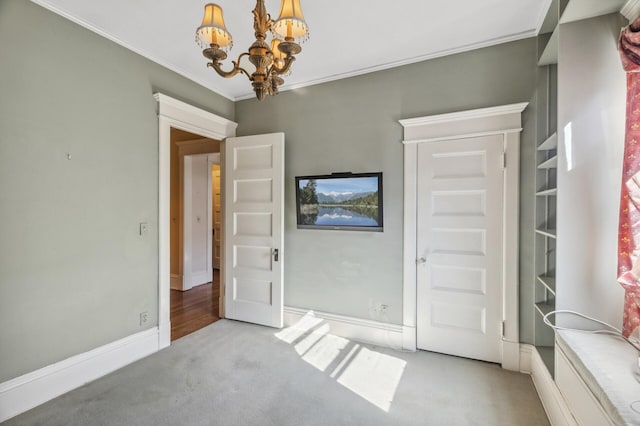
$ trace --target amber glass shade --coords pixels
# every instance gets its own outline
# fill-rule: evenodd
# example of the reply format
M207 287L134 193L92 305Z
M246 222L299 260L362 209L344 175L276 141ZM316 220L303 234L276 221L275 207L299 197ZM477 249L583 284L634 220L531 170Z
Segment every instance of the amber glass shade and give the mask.
M197 28L196 35L196 40L202 48L208 48L212 43L222 48L230 48L232 45L232 38L230 34L227 30L224 21L222 8L218 5L210 3L205 6L205 11L201 26Z
M300 0L282 0L281 10L279 17L274 24L272 30L279 36L283 38L291 38L295 40L300 40L304 41L308 36L308 27L305 21L300 4Z

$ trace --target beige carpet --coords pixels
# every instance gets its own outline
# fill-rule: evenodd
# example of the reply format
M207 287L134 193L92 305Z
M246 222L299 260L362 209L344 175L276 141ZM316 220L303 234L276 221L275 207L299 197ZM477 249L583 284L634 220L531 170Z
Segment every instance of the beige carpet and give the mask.
M547 425L548 421L529 376L502 370L496 365L427 352L405 353L353 342L330 334L329 325L309 316L295 328L277 330L223 319L175 342L168 348L8 421L7 425L393 425Z

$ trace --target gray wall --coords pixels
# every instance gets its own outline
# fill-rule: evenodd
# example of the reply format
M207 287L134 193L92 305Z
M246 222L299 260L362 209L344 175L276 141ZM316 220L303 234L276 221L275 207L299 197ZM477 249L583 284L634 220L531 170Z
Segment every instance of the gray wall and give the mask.
M401 324L402 320L402 263L403 165L402 128L398 123L399 119L528 101L536 102L536 38L531 38L393 69L282 93L265 101L247 100L236 103L236 118L239 123L238 134L245 135L284 131L286 135L285 254L285 305ZM294 179L298 175L322 174L341 171L364 172L381 170L384 174L384 233L296 230ZM521 225L528 232L522 232L521 247L531 247L533 239L533 183L536 131L535 114L536 108L533 104L525 111L522 141L522 161ZM522 277L521 305L527 310L521 325L523 341L530 343L533 276L532 260L524 256L522 270L526 275ZM381 303L389 305L388 315L377 315L372 308Z
M157 263L158 165L156 105L151 93L159 91L230 119L234 119L234 103L30 2L21 0L1 0L0 8L0 382L113 341L157 324ZM151 230L145 238L138 236L138 222L148 222ZM148 310L150 322L139 327L139 314Z

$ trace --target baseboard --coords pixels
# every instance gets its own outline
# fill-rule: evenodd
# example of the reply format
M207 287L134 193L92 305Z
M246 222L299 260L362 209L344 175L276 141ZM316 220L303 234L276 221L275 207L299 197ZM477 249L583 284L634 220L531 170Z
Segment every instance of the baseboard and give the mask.
M284 309L284 322L285 326L290 326L295 324L305 315L310 314L325 321L330 327L330 333L339 336L355 341L372 344L379 346L399 349L403 347L403 326L392 324L346 316L327 313L316 311L285 306Z
M532 353L534 348L532 345L526 344L520 344L520 365L519 372L527 374L531 374Z
M151 354L158 351L158 328L154 327L81 354L76 355L56 363L0 384L0 423L44 403L50 400Z
M530 347L531 360L530 364L531 375L538 394L547 415L552 426L575 426L577 424L570 411L566 402L560 392L555 382L548 371L536 349L529 345L525 345Z
M521 351L520 347L520 343L502 339L502 368L512 371L520 371L520 355Z
M182 290L182 276L178 274L171 274L170 277L170 288L173 289L178 290Z
M408 351L417 351L417 340L416 327L412 326L402 326L402 337L403 341L402 345L402 349Z
M188 283L189 289L201 285L211 282L212 278L212 272L204 270L205 271L201 271L195 272L191 274L191 281L192 282Z

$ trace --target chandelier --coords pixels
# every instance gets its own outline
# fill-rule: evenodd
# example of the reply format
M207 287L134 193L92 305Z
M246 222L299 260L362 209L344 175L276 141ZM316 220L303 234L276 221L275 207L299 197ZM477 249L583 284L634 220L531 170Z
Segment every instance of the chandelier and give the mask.
M222 9L219 5L210 3L206 5L202 24L196 30L196 41L203 49L203 55L211 61L206 66L213 68L221 77L230 78L239 73L243 73L249 78L258 99L262 100L266 94L273 95L278 94L278 87L284 83L281 76L289 72L297 54L301 52L301 46L296 42L304 42L308 37L308 28L300 7L300 0L282 0L280 15L278 19L274 21L266 11L264 0L257 0L256 5L253 11L254 19L255 42L250 46L247 52L241 53L236 61L232 61L233 67L228 71L222 70L222 63L227 57L227 51L231 49L233 45L232 37L225 26ZM254 65L255 71L251 74L239 65L243 56L248 56L249 62ZM267 33L271 33L271 42L267 43Z

